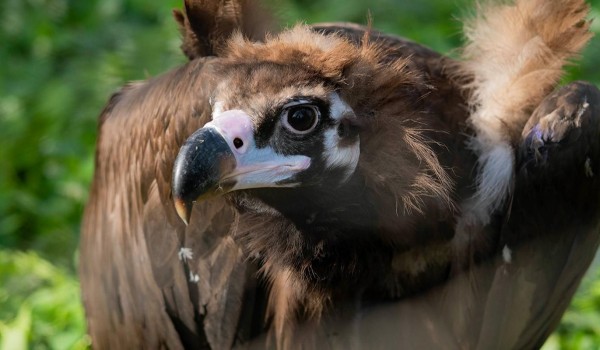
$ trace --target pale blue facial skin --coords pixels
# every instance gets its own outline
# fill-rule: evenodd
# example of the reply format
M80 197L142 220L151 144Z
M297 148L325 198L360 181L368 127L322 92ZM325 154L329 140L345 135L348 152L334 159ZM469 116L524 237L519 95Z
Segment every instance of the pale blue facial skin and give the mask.
M294 155L288 156L276 154L271 147L257 148L254 139L254 132L251 118L242 110L229 110L213 116L213 120L205 125L204 128L213 128L224 138L229 145L236 160L236 167L227 174L223 174L221 181L236 184L227 191L233 191L245 189L275 187L292 187L298 185L294 183L283 183L298 173L309 168L311 164L310 158L302 155Z

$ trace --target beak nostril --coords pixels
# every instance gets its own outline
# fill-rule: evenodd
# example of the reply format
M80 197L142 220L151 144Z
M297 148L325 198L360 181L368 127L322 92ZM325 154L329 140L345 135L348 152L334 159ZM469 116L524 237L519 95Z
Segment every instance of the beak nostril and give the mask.
M235 138L233 141L233 143L236 149L239 149L244 145L243 141L239 138Z

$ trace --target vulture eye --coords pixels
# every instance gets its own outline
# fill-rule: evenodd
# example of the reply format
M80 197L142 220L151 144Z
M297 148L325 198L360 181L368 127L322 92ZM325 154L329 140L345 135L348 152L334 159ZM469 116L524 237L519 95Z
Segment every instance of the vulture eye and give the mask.
M317 107L312 105L298 105L287 108L282 117L282 124L290 131L297 134L306 134L314 130L319 120L320 113Z

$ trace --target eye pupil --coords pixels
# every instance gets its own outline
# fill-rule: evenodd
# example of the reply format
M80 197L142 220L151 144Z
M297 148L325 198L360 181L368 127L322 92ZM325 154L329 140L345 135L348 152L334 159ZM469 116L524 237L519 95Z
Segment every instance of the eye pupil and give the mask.
M235 148L237 149L241 148L244 144L242 140L239 138L235 138L233 141Z
M314 127L317 120L317 113L314 108L305 106L298 106L290 109L287 116L287 121L290 127L291 127L297 131L304 132L309 130Z

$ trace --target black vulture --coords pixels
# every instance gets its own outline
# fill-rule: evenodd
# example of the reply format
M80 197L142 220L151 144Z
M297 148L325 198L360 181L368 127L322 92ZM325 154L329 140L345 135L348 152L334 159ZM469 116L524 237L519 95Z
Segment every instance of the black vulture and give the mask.
M596 87L580 81L557 87L564 65L583 48L590 37L587 5L581 0L519 0L481 5L475 18L465 23L467 41L460 60L451 59L409 40L349 23L302 24L274 33L265 12L251 0L185 0L185 10L173 12L183 34L183 50L190 62L155 78L129 84L111 97L100 118L95 174L83 225L80 272L89 331L96 349L276 347L303 348L526 349L540 347L558 323L599 244L600 176L600 93Z

